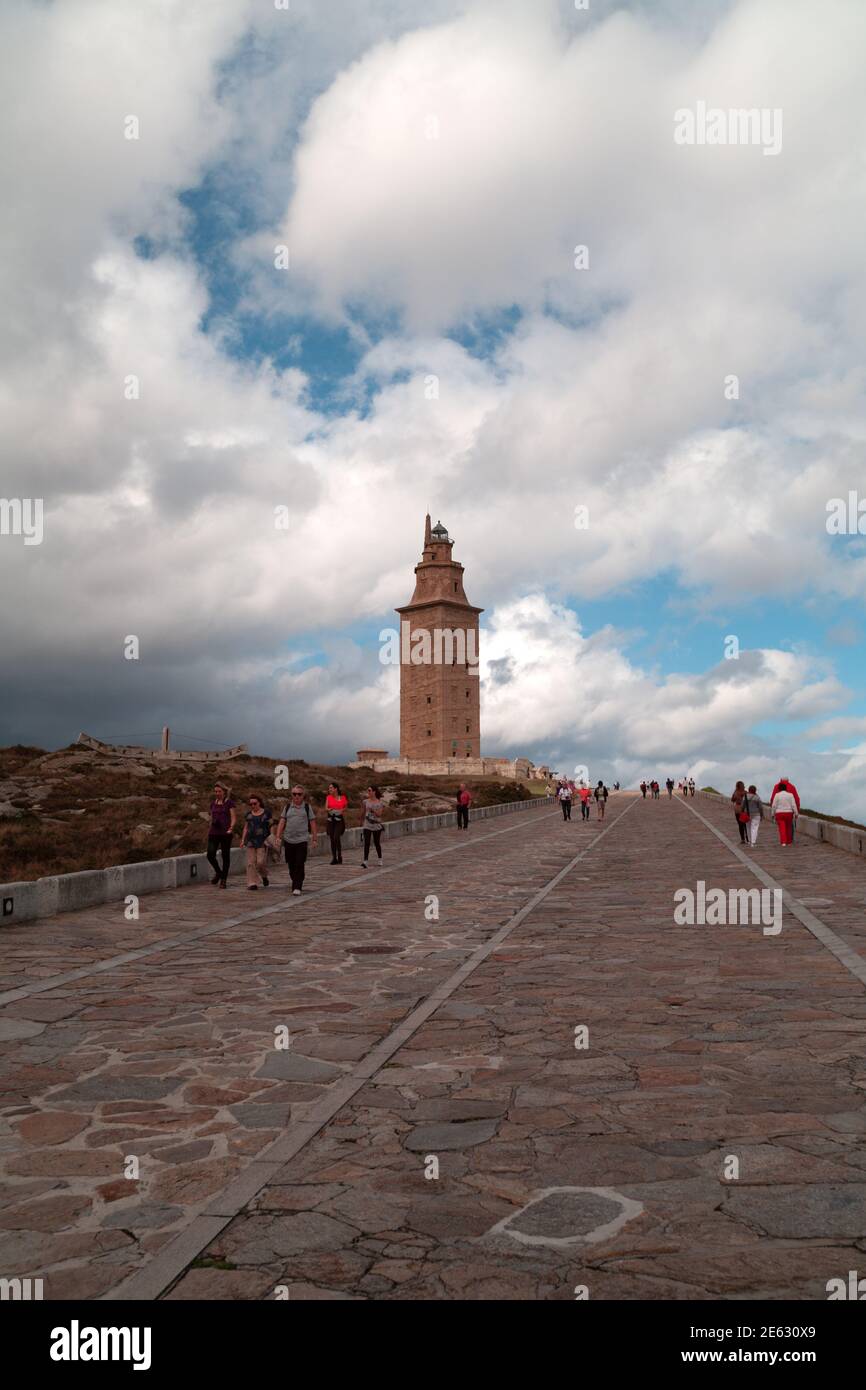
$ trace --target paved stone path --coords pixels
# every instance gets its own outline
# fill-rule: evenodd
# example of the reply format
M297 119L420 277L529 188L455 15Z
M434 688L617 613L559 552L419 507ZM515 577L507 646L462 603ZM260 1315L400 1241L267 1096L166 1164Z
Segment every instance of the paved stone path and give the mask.
M591 1298L826 1298L826 1281L866 1262L866 988L851 968L864 960L866 877L859 859L805 838L783 852L768 824L751 861L788 891L781 934L765 935L760 925L675 926L674 891L686 887L761 888L735 846L734 816L712 800L644 802L624 794L612 799L604 826L538 810L388 845L385 870L313 865L309 887L347 886L292 900L283 884L270 895L196 888L143 898L140 922L124 922L121 904L3 931L0 1064L4 1081L0 1136L0 1274L44 1277L46 1298L571 1298L584 1286ZM849 952L848 964L792 913L797 906ZM138 1160L138 1179L123 1176L130 1157Z

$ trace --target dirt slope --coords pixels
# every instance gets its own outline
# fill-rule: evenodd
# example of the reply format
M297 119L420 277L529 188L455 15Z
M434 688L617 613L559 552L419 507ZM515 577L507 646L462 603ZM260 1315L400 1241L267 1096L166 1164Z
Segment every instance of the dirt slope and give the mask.
M19 746L0 750L0 882L11 882L204 850L214 780L226 782L233 790L241 817L248 792L255 791L273 808L279 809L286 796L274 790L274 768L281 762L290 766L292 779L306 786L312 805L322 807L330 780L337 780L350 800L349 826L360 823L359 802L373 774L344 767L309 764L303 761L249 755L204 766L115 757L74 745L54 752ZM378 779L387 804L386 819L404 818L452 809L459 779L394 775ZM477 805L524 799L545 789L540 782L527 786L488 779L467 779Z

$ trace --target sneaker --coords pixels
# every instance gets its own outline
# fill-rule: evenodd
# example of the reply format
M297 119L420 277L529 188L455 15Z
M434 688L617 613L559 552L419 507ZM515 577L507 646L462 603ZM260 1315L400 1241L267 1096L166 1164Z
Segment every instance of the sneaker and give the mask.
M269 886L269 878L266 876L262 876L262 884L265 888Z
M300 896L301 894L301 890L296 888L292 890L292 895L295 896Z
M257 885L248 885L248 891L257 891L258 887Z
M211 880L211 884L215 886L220 882L220 874L215 874Z
M361 867L366 870L368 866L367 861L362 861Z
M220 879L219 884L220 889L226 889L227 885L225 881Z

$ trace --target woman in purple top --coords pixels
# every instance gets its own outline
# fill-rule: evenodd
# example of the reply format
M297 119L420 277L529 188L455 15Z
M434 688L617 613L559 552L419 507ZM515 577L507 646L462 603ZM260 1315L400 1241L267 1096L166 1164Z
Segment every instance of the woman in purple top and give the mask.
M215 871L211 883L225 889L229 870L232 841L236 819L235 805L226 787L221 784L214 784L214 799L210 806L210 824L208 836L207 859ZM217 862L217 850L221 851L222 867Z

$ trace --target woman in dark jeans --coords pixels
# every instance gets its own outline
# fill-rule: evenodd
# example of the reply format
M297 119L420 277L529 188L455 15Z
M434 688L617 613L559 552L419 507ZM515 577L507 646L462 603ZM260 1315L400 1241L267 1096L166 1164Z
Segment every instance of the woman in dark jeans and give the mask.
M730 799L733 805L741 843L748 843L748 821L740 820L740 815L747 810L746 799L747 795L744 782L738 781Z
M364 852L362 867L367 869L371 838L375 847L378 858L379 865L382 866L381 836L383 827L382 816L384 805L379 788L371 786L367 790L367 794L362 803L362 825Z
M231 845L236 821L235 806L227 788L221 784L214 784L214 799L210 806L210 823L207 848L207 859L215 871L211 883L225 889L230 866ZM217 862L217 850L221 851L222 867Z
M339 784L330 783L326 800L327 824L327 830L332 852L331 864L343 864L341 842L345 827L345 814L348 803L348 799L341 792Z

